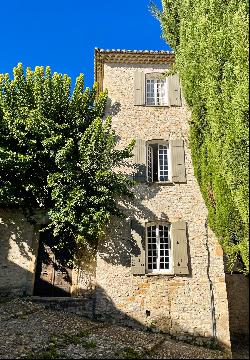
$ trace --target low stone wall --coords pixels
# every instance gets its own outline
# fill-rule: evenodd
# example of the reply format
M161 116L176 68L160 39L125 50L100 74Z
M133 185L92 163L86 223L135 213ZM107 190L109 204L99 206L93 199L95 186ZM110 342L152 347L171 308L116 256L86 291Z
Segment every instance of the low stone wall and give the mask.
M73 313L78 315L87 317L92 319L94 318L94 314L95 298L94 294L90 293L78 298L62 298L54 297L56 298L50 297L37 297L27 298L28 301L32 301L34 303L38 303L43 305L47 308Z

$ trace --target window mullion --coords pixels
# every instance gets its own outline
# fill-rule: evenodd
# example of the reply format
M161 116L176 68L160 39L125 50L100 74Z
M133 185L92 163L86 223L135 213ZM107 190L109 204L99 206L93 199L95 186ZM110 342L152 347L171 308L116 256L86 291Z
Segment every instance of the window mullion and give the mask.
M151 178L153 183L154 172L154 168L153 155L153 149L151 146Z
M173 254L172 244L171 233L170 226L168 226L168 233L169 249L169 271L172 271Z
M169 101L169 78L167 77L165 81L165 104L166 106L170 106Z
M154 102L156 106L157 104L157 80L154 80Z
M162 83L162 80L159 84L159 105L164 105L164 83Z
M160 152L159 148L160 150L159 146L161 145L158 144L157 156L158 170L158 175L157 173L158 177L158 181L160 181Z
M157 271L160 271L160 242L159 229L159 225L157 225L156 228L156 240L157 256Z

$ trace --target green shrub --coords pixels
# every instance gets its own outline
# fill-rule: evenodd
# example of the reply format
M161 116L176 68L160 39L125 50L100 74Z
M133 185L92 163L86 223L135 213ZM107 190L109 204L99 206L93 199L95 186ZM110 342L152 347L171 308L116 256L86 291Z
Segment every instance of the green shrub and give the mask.
M249 274L249 248L248 244L249 232L249 209L248 202L249 192L248 181L249 135L248 114L249 100L248 95L249 91L248 22L248 0L162 0L163 11L153 6L153 11L160 21L164 37L174 50L176 57L176 67L179 72L185 99L192 112L192 118L190 124L190 143L195 174L208 209L208 220L210 226L217 236L227 256L229 269L232 270L237 259L241 263L239 270Z

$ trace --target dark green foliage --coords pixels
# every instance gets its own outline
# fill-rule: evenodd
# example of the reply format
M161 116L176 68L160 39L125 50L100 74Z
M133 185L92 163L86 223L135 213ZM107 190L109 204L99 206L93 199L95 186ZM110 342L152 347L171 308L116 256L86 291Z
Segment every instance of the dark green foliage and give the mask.
M14 79L10 80L9 74L0 75L0 207L21 207L29 214L35 209L43 209L49 212L50 226L57 240L57 248L67 250L68 259L73 260L82 246L95 248L99 237L111 216L123 216L117 204L117 199L126 196L132 196L129 190L132 181L121 172L117 170L126 158L130 157L133 143L123 150L116 150L117 139L114 132L111 128L111 118L103 119L107 96L107 91L96 97L96 84L92 90L84 89L83 80L83 74L78 77L72 96L70 92L70 77L56 73L51 74L50 68L37 67L33 72L28 67L25 75L21 63L14 70Z
M249 272L249 256L248 237L249 219L248 196L249 192L248 183L248 152L249 141L248 108L249 104L248 93L248 65L249 61L248 52L248 1L228 0L162 0L163 12L153 8L154 13L160 20L164 38L174 49L176 56L176 66L180 74L184 96L192 111L192 119L190 125L190 142L195 173L209 212L209 224L218 237L228 257L229 268L232 269L236 259L241 261L245 273Z

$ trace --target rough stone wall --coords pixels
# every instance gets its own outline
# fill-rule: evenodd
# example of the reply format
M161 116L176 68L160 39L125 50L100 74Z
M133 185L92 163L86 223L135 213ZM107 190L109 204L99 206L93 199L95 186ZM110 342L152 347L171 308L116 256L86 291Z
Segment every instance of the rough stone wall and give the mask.
M76 297L86 297L89 295L93 300L93 293L95 289L95 285L96 259L96 253L86 249L85 248L82 258L82 262L75 267L72 272L72 279L71 296Z
M226 279L228 298L229 314L230 328L231 336L234 337L245 336L249 336L249 278L244 276L243 274L238 274L226 274Z
M133 245L131 241L129 220L121 222L117 221L111 223L106 236L99 244L96 275L97 288L96 305L96 316L117 319L129 322L133 320L138 323L163 330L179 336L187 336L210 337L214 334L221 343L230 347L228 307L223 260L223 253L213 233L206 226L207 211L196 180L194 176L188 140L188 124L189 114L185 106L179 107L164 107L134 106L134 70L137 69L149 72L158 71L164 72L168 66L155 66L151 68L147 65L104 64L104 86L109 92L109 101L107 113L113 115L113 127L120 140L119 146L124 147L134 138L147 139L170 139L183 138L185 145L185 159L187 179L187 184L164 185L154 184L140 184L134 188L136 198L133 203L121 203L128 217L135 216L142 225L155 219L165 219L171 223L180 220L186 221L188 225L188 249L191 268L191 274L187 276L153 275L132 275L130 267L130 255L133 250Z
M0 296L7 295L32 295L34 282L35 263L38 246L38 234L30 223L28 223L23 214L22 211L1 209L0 212Z

